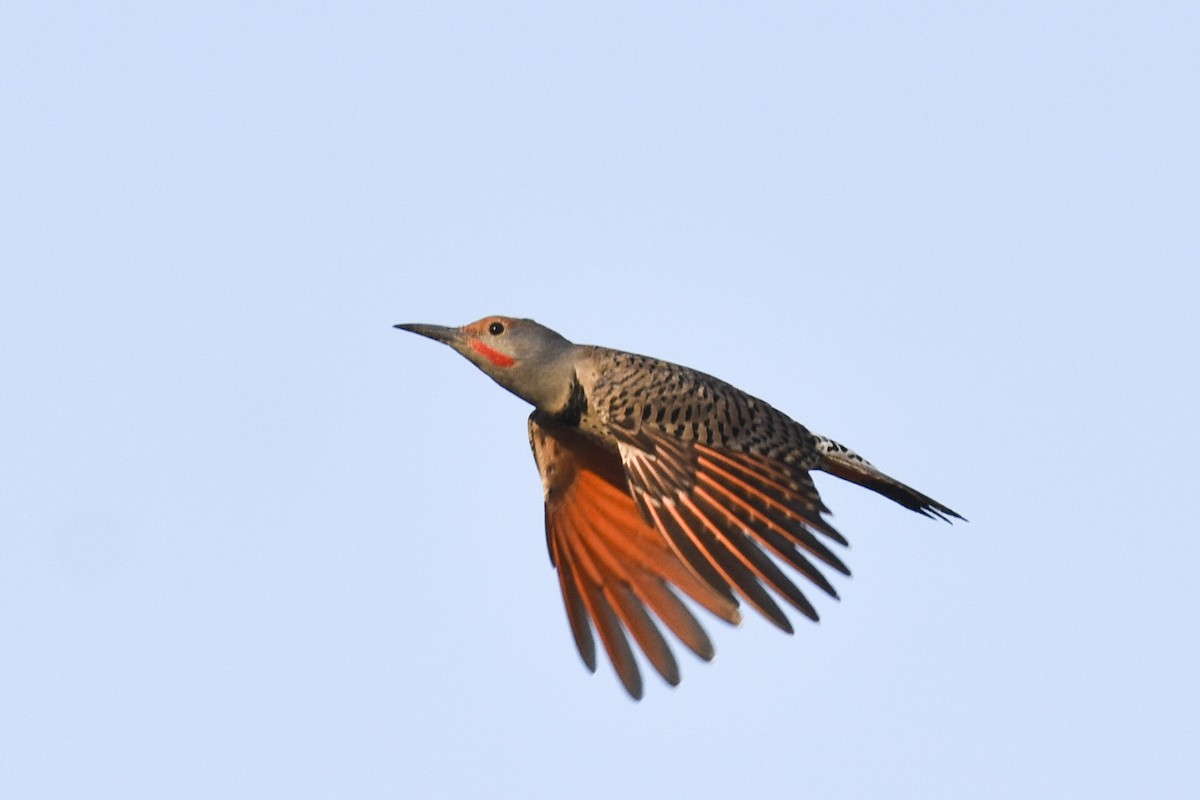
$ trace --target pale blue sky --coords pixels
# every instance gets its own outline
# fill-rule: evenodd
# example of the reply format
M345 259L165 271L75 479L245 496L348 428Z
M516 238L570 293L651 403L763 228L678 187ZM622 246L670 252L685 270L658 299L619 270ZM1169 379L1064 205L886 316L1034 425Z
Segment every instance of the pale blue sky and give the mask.
M5 3L0 18L0 797L23 798L1200 797L1200 535L1195 518L1200 280L1200 7L1193 3L562 4ZM492 312L534 317L572 339L649 353L722 375L969 516L970 525L937 525L830 477L819 484L851 546L841 602L817 600L824 621L785 637L757 618L734 630L712 619L716 662L680 656L685 680L675 691L650 675L643 703L629 702L606 663L590 677L575 654L545 549L539 484L525 437L526 408L446 349L392 329L393 322L462 323Z

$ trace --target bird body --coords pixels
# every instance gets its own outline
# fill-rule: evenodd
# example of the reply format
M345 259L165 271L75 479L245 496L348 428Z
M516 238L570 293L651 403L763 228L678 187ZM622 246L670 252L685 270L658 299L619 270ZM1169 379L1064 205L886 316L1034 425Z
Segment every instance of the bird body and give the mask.
M810 558L846 575L849 571L828 544L847 542L829 523L809 471L821 470L871 489L919 513L948 520L958 513L884 474L848 448L813 433L767 403L705 373L654 358L590 345L577 345L534 321L493 316L458 328L413 324L395 326L448 344L507 389L535 406L528 423L531 447L543 481L548 545L577 647L588 669L595 670L594 628L627 691L637 699L643 694L641 676L626 633L630 634L657 671L672 685L679 682L679 669L654 616L702 659L713 658L711 642L676 590L729 623L739 622L739 596L787 633L793 628L774 598L778 596L815 621L818 614L779 562L834 598L838 593Z

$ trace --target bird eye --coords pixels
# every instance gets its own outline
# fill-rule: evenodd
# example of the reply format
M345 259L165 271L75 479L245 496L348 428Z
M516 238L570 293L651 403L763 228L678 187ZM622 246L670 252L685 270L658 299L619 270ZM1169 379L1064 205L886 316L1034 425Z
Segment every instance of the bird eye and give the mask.
M505 330L505 326L500 321L494 321L488 326L488 331L491 335L496 336L501 335Z

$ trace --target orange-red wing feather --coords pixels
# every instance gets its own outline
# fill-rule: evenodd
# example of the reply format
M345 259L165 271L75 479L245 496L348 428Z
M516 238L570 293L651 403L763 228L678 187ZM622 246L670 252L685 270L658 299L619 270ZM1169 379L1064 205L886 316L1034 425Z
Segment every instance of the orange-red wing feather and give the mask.
M588 612L579 588L581 579L572 560L570 552L562 549L559 544L559 537L549 537L552 562L556 565L567 616L578 651L589 671L594 672L596 668L596 658L595 645L588 619Z
M670 588L675 587L718 616L734 624L741 619L734 598L705 582L683 563L661 533L647 523L630 493L619 456L592 442L576 430L535 414L529 418L530 441L544 484L546 531L551 559L557 569L568 618L578 650L589 669L595 670L594 627L627 692L640 698L643 682L626 633L631 634L656 670L671 684L679 683L679 667L654 618L666 625L687 647L706 660L713 656L713 645L692 613Z
M764 550L764 546L830 596L838 597L830 582L800 551L805 551L840 572L849 573L843 562L817 534L844 545L846 540L821 516L826 510L806 470L767 457L674 438L648 427L636 431L613 425L621 457L636 504L650 524L657 528L698 576L717 587L733 586L747 601L780 628L791 633L791 623L767 590L767 586L804 614L816 621L817 611L791 579Z

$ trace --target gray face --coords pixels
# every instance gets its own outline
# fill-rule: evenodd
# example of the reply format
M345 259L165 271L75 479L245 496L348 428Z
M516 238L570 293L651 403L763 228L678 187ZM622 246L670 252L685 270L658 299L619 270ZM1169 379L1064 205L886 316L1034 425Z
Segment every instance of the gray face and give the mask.
M445 343L461 354L505 388L542 410L553 411L566 402L574 374L573 345L557 333L531 320L491 316L457 328L422 324L401 324L396 327Z

